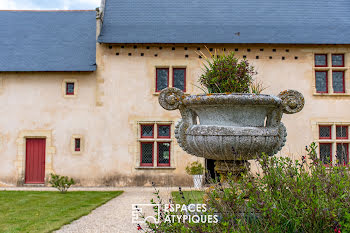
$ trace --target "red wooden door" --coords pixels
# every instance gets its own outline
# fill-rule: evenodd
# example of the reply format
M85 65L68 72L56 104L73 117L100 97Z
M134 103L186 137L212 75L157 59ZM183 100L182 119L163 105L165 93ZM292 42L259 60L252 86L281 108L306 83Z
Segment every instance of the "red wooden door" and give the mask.
M26 141L26 157L25 178L25 183L29 183L33 184L38 183L44 183L45 173L45 151L46 139L44 138L27 138Z

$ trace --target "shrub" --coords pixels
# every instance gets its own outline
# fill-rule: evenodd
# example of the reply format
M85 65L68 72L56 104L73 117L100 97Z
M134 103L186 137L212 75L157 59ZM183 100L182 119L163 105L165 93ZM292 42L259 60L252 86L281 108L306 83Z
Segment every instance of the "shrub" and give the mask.
M49 181L49 182L52 186L53 187L57 188L61 193L66 193L70 186L75 184L75 180L74 182L73 178L69 178L68 176L62 176L54 174L51 173L50 175L51 177Z
M186 167L186 172L190 175L202 175L204 171L204 168L200 162L196 161L192 163Z
M200 76L199 81L204 87L206 87L209 93L249 93L253 78L251 77L256 74L254 67L250 65L248 61L244 59L240 61L234 55L234 51L227 54L223 52L221 55L213 54L209 50L210 57L205 56L205 54L201 52L201 56L205 58L204 69L203 68L204 73Z
M304 155L300 161L288 158L278 157L269 157L265 155L258 159L262 172L253 176L252 172L244 176L237 183L229 173L226 185L214 184L209 192L207 192L206 202L211 211L207 213L219 212L220 220L217 224L187 223L168 224L161 221L159 224L147 225L151 232L338 232L350 232L350 177L347 168L343 166L335 166L325 167L316 154L317 147L314 142L306 149L309 157L309 163Z

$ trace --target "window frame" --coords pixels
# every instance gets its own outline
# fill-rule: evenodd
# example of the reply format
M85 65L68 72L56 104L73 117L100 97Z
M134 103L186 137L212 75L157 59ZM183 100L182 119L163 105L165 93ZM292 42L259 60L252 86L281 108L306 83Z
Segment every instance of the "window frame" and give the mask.
M319 144L319 157L322 162L324 162L321 159L321 147L320 145L330 145L330 160L329 164L323 164L326 166L332 166L333 164L333 151L332 153L333 149L333 143L327 142L320 142Z
M157 124L157 138L163 138L170 139L171 137L171 124ZM169 136L159 136L159 127L161 126L168 126L169 128Z
M170 167L171 165L171 142L166 142L158 141L156 142L157 144L157 167ZM169 143L169 163L167 164L163 163L159 163L159 144L161 144L162 143Z
M343 163L345 164L337 164L343 166L347 166L348 168L349 164L349 143L345 143L339 142L337 143L335 143L336 149L337 152L337 148L338 144L346 144L347 146L346 155L348 164L347 162L347 164Z
M316 93L329 93L328 84L328 71L316 70L315 73L315 85ZM318 91L317 88L317 84L316 73L326 73L326 91L322 92L324 91Z
M69 82L69 81L64 84L66 84L65 87L65 95L72 96L76 95L75 94L75 83L73 82ZM73 85L73 92L68 92L69 88L68 89L68 85L72 85L71 84Z
M184 70L184 90L181 91L186 92L186 76L187 70L185 66L185 68L177 67L172 67L172 73L173 71L172 76L172 87L176 87L173 85L175 84L174 71L177 70Z
M140 142L140 167L153 167L154 165L154 141L150 142ZM152 163L142 163L143 154L141 153L143 152L142 148L142 144L152 144Z
M167 67L156 67L156 76L155 88L155 92L158 93L162 91L163 89L162 90L158 90L157 82L158 80L158 73L157 71L160 70L166 70L168 71L167 80L167 87L169 87L169 75L170 71L169 67L165 68Z
M337 53L335 54L331 54L331 57L332 67L345 67L345 54L338 53L340 54ZM333 65L333 55L337 55L337 56L341 55L342 57L342 65Z
M315 67L328 67L328 54L314 54L314 63ZM321 55L325 56L326 59L324 60L326 61L325 65L317 65L316 62L316 56L320 56Z
M349 132L349 126L344 125L346 126L342 125L335 125L337 131L338 126L339 127L345 127L346 129L346 137L337 137L337 136L336 134L336 139L349 139L348 130Z
M76 152L80 152L81 150L81 138L77 137L75 138L74 139L74 151ZM77 141L79 141L79 147L77 147Z
M345 93L345 71L332 70L332 83L333 93ZM342 75L343 91L339 92L338 91L334 91L333 82L333 75L336 71L337 72L344 74ZM327 85L328 87L328 84Z
M147 138L145 139L149 138L147 139L151 138L154 138L155 134L154 129L154 127L155 129L154 124L140 124L140 138ZM142 127L143 128L142 126L152 126L152 136L143 136L143 131Z
M332 139L332 125L319 125L318 138L321 140L328 140ZM320 134L320 128L322 127L328 127L330 132L330 136L328 137L321 137Z

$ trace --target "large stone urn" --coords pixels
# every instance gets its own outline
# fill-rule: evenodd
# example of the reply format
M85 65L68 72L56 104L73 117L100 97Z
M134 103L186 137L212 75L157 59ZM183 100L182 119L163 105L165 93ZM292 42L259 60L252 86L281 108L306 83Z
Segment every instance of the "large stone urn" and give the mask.
M294 90L287 90L282 92L277 96L261 94L215 94L193 95L187 96L180 90L176 88L166 88L159 94L159 102L162 107L167 110L174 110L179 109L182 117L175 127L175 136L182 149L188 153L200 157L216 160L215 165L215 169L217 173L225 175L229 172L238 177L249 169L249 163L247 160L255 159L263 153L263 152L271 156L281 150L285 143L287 134L285 126L281 121L283 113L292 114L301 111L304 105L304 99L302 94Z

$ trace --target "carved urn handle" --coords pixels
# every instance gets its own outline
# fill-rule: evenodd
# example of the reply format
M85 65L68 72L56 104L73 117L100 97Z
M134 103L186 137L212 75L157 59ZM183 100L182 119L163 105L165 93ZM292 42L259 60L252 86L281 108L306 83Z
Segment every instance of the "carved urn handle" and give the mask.
M286 90L281 92L280 92L278 96L282 101L283 111L283 113L289 114L293 114L299 112L303 109L305 102L305 100L302 94L299 92L295 90Z
M167 89L162 90L159 96L159 103L164 109L169 110L174 110L178 109L180 105L185 97L184 92L177 88L165 88Z

